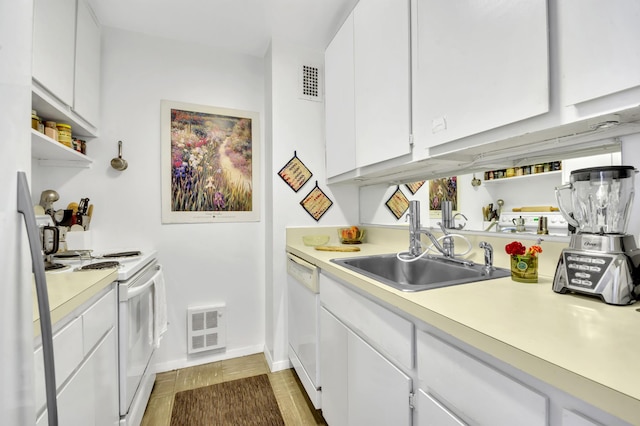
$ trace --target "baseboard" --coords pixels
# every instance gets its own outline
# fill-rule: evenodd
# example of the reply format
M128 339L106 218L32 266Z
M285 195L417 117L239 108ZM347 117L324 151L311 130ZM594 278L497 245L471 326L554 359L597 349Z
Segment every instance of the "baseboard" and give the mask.
M274 362L271 354L267 347L265 346L263 351L269 367L271 372L274 372L292 368L292 365L288 358L287 359Z
M231 350L227 350L220 352L213 351L208 354L201 354L192 355L187 358L168 361L156 364L156 371L159 373L210 363L264 352L264 345L255 345Z

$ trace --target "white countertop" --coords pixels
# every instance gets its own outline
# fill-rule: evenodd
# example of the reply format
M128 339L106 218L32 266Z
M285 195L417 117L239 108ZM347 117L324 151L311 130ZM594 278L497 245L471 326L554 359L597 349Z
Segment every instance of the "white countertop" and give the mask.
M46 273L48 293L52 324L54 324L63 318L110 284L117 280L118 274L117 268L110 269L70 272L50 272ZM40 325L38 308L35 287L34 283L33 290L33 308L34 336L40 336Z
M521 370L633 424L640 424L640 371L637 367L640 356L640 303L628 306L612 306L591 297L557 294L551 290L552 278L560 251L566 244L555 242L542 242L544 251L540 256L540 278L537 284L513 282L510 277L413 293L399 291L330 262L334 258L406 251L408 244L408 232L403 230L367 227L367 242L360 245L361 251L356 253L324 252L302 245L301 235L319 233L335 234L335 230L326 231L321 228L287 228L287 250L354 286L361 291L441 330ZM494 246L496 266L508 267L509 259L502 247L512 240L471 236L474 248L472 259L481 262L481 251L475 248L481 239L488 241Z

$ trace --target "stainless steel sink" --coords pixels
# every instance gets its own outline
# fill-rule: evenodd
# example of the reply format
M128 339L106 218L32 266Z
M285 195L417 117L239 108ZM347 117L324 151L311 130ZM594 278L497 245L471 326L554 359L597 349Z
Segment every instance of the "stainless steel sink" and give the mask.
M398 260L395 253L350 258L332 259L332 262L345 267L355 272L376 280L399 290L412 292L462 284L510 276L510 270L502 268L494 268L489 271L481 264L466 265L442 258L425 257L409 262Z

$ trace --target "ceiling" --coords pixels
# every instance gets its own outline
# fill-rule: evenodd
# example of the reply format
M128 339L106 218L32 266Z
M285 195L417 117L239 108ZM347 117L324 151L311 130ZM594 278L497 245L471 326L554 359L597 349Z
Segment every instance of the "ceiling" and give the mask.
M300 45L324 51L329 42L346 17L358 0L154 0L88 0L100 22L104 26L127 30L170 39L199 43L219 47L254 56L263 57L272 38L283 38L294 41Z

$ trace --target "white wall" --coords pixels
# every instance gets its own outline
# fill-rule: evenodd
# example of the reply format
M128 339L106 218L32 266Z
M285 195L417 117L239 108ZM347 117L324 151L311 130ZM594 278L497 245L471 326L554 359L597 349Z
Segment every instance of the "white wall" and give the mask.
M165 272L170 327L159 351L159 368L164 370L262 351L264 346L264 288L265 284L264 199L259 203L262 213L261 222L201 224L161 224L160 100L163 99L260 112L260 121L264 120L263 59L208 47L151 37L104 27L102 66L101 137L88 143L88 154L96 160L91 168L78 170L51 168L37 170L41 190L50 187L57 190L61 197L58 208L87 195L95 206L92 223L95 247L156 247ZM186 357L186 310L188 306L226 303L227 352ZM110 161L117 153L117 140L124 141L123 156L130 165L123 173L110 168Z
M266 344L267 358L274 370L287 367L286 286L285 228L289 226L340 225L358 223L358 192L354 186L328 187L325 183L324 116L324 103L300 99L298 71L303 64L323 68L323 53L296 45L289 40L273 40L265 62L272 64L267 79L267 109L272 113L271 131L265 138L272 141L271 163L266 166L269 180L273 182L266 195L271 205L271 229L267 229L266 253L267 263L267 340ZM314 175L298 192L294 192L276 173L293 157L294 151ZM318 223L300 206L300 202L315 186L317 180L320 187L334 203Z

